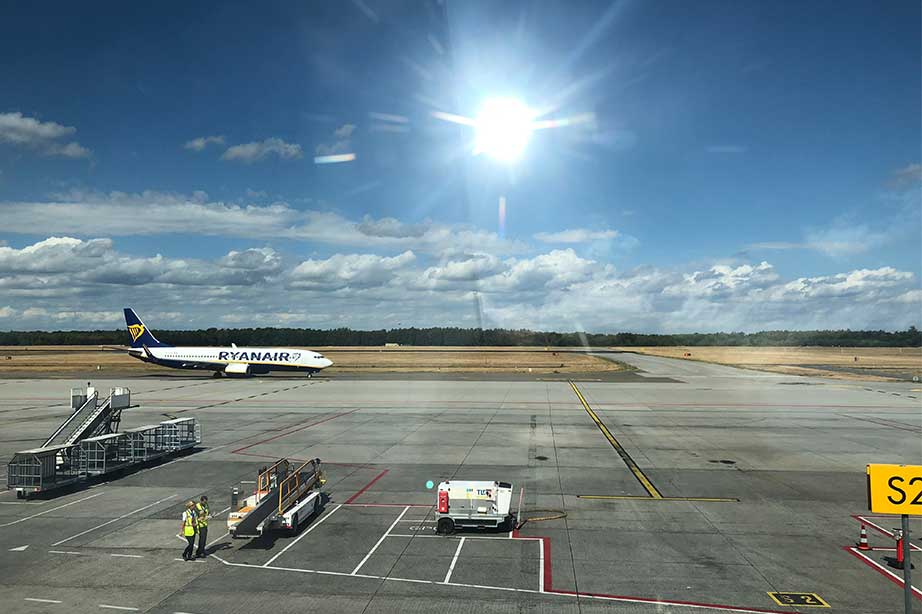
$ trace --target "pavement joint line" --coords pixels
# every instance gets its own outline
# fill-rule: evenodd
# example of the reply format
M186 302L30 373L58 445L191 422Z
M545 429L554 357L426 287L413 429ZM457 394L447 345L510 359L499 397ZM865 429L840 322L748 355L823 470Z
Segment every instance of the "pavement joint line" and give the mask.
M30 516L20 519L2 524L0 527L5 527L20 523L57 510L82 502L95 497L100 496L105 493L97 493L84 498L76 500L60 506L39 512Z
M63 602L59 600L46 599L42 598L33 598L27 597L23 600L27 601L43 603L59 604Z
M343 506L339 504L328 513L321 518L320 518L304 531L283 549L267 561L263 566L267 567L289 549L294 546L297 542L308 534L314 529L321 524Z
M592 409L574 382L570 381L570 385L585 410L591 418L643 487L648 492L650 497L658 499L664 498L663 496L620 443L611 433L605 425Z
M91 528L52 544L52 546L57 546L98 529L123 519L134 514L145 510L167 500L177 497L179 495L173 494L141 508L134 510L123 515Z
M57 554L74 555L81 556L82 554L83 553L72 551L48 550L49 553Z
M411 507L406 506L401 513L376 543L355 568L350 575L355 576L380 545L387 537L390 532L397 524L403 516Z
M449 568L443 581L444 584L448 584L455 567L461 551L465 542L465 537L462 537L460 540L451 562Z

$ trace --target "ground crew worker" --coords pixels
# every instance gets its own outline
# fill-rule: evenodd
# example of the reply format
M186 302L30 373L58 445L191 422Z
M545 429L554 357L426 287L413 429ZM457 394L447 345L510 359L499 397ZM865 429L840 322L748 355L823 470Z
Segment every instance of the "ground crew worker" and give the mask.
M195 505L192 500L186 503L186 508L182 515L182 523L181 528L182 534L187 541L187 545L183 553L183 559L189 561L194 559L193 555L195 544L195 536L197 532L197 521L195 513Z
M202 495L199 502L195 507L197 519L198 537L198 548L196 553L196 557L207 557L206 549L209 513L208 500L207 496Z

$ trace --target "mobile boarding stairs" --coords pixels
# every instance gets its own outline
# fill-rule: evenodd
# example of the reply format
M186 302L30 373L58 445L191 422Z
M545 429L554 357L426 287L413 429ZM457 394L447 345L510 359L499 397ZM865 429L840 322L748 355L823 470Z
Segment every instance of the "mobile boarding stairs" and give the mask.
M71 413L44 442L41 447L15 453L8 465L7 488L15 489L19 498L60 488L89 478L160 458L201 444L201 429L196 419L191 417L179 418L118 432L122 410L131 407L130 390L122 387L112 388L104 399L100 401L98 390L89 385L85 388L71 388Z

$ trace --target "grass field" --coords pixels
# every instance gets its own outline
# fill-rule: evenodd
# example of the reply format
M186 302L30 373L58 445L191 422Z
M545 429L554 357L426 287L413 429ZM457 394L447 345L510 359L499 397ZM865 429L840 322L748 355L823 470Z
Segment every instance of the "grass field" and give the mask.
M636 347L616 348L650 355L701 361L790 374L866 380L910 379L914 376L922 378L922 348L849 348L805 347L680 347Z
M326 372L332 374L339 372L426 372L563 373L580 373L625 370L626 365L582 354L534 348L494 348L410 347L388 348L353 347L313 347L335 362ZM92 346L48 346L20 347L0 347L0 373L15 374L57 373L97 371L101 372L140 373L162 372L165 368L147 364L132 358L123 351Z

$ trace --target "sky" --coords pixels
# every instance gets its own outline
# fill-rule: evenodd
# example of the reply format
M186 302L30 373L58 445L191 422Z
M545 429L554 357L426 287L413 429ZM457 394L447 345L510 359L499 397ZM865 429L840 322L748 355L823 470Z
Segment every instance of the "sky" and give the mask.
M647 0L518 2L345 0L341 2L204 3L7 5L0 32L0 330L122 328L122 307L132 306L151 328L282 326L375 328L450 326L659 333L843 328L893 330L922 325L922 54L922 11L918 2L688 2ZM517 155L502 155L514 143L525 143ZM497 104L512 111L492 117Z

